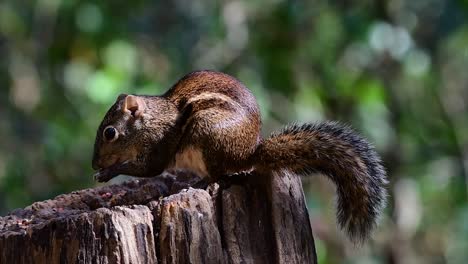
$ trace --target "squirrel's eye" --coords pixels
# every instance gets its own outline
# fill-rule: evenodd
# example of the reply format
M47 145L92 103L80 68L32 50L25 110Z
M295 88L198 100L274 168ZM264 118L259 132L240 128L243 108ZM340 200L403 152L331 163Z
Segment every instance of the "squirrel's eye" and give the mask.
M115 140L116 139L117 139L118 134L116 129L114 127L110 126L109 126L105 128L103 134L106 141L110 142Z

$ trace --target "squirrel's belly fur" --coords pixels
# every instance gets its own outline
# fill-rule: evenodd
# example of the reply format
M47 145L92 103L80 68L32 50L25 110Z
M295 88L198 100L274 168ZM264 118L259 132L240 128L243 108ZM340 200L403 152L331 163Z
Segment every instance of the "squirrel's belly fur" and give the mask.
M300 175L307 175L312 172L318 172L326 176L335 183L338 195L337 210L338 224L345 229L354 241L365 240L374 228L385 205L386 197L386 174L379 156L371 144L351 129L336 122L326 122L315 124L291 125L265 139L261 139L260 133L261 125L259 107L253 95L240 81L226 74L210 71L197 71L186 75L161 96L120 95L115 103L107 113L97 132L93 160L93 168L100 169L96 176L99 181L106 181L120 174L147 177L154 176L169 168L183 168L190 169L204 177L214 180L229 173L256 170L252 175L263 175L270 172L288 171ZM131 149L132 155L127 154Z
M205 163L202 151L199 149L192 147L188 147L180 152L176 153L175 158L173 165L168 166L171 168L178 169L189 169L197 174L203 178L208 176L208 172Z

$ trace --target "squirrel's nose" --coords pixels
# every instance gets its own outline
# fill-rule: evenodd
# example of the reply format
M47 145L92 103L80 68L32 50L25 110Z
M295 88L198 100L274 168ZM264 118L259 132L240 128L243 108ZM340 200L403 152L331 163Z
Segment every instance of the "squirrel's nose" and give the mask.
M92 163L92 167L95 171L96 170L100 169L99 162L95 159L93 159Z
M101 167L99 156L98 157L97 153L94 153L92 160L92 168L95 170L99 170Z

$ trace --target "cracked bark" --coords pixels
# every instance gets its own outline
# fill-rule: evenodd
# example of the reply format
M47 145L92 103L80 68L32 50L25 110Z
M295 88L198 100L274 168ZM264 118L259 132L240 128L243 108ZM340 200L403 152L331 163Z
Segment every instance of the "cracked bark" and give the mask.
M180 171L164 174L160 177L138 180L60 195L53 199L35 203L23 209L15 210L5 217L0 217L0 263L226 263L316 263L315 247L300 178L285 171L266 175L250 175L242 182L225 184L221 187L215 182L205 189L188 188L200 179L186 172Z

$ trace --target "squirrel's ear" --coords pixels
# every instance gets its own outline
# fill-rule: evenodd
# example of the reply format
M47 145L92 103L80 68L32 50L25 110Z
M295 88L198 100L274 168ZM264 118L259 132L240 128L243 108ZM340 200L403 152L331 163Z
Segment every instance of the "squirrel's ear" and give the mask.
M124 112L130 112L132 116L136 117L140 117L143 113L144 110L146 106L144 100L140 97L132 95L127 95L124 100L123 109Z
M116 101L118 102L122 100L123 99L129 95L127 94L123 93L118 96Z

